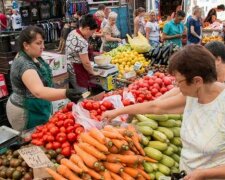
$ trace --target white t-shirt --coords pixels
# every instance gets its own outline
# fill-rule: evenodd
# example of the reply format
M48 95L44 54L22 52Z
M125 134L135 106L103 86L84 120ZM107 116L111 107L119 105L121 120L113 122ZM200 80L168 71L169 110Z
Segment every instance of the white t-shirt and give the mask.
M146 26L144 27L146 28L150 28L149 40L151 40L159 42L159 37L160 33L159 30L160 30L159 26L157 22L147 22Z
M76 30L74 30L69 33L69 34L66 41L66 53L67 59L69 63L77 63L81 64L80 56L78 55L83 54L88 54L88 44L87 40L83 38L80 34L78 34Z
M12 24L12 28L15 30L15 29L19 29L22 28L22 22L21 15L19 14L15 15L17 14L13 14L11 17Z
M102 29L107 25L108 21L106 18L104 18L101 24L101 29Z
M180 166L180 170L184 170L190 172L198 168L202 168L203 169L207 168L211 168L222 165L225 165L225 89L213 101L207 104L199 104L197 98L187 97L186 104L183 116L183 120L181 130L181 136L183 147L181 154Z

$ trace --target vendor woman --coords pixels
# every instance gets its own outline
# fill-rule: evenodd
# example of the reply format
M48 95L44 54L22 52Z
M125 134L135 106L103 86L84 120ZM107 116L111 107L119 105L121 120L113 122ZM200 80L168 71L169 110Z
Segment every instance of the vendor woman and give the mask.
M20 131L32 128L36 126L44 123L48 120L52 110L50 101L53 101L68 98L76 102L81 98L81 95L74 92L74 90L58 89L52 88L52 76L51 71L49 65L45 63L41 57L44 47L44 32L39 27L33 26L29 26L20 33L19 40L19 46L20 50L17 56L14 60L11 67L10 75L13 93L11 95L7 103L7 116L10 123L13 129Z
M69 33L66 43L66 54L68 63L68 67L70 83L77 92L85 92L90 86L89 80L91 75L95 76L100 74L98 72L94 71L89 58L92 56L88 48L88 39L94 34L98 27L98 26L93 16L93 15L88 14L83 16L82 17L80 21L80 25L79 29L74 30Z
M179 113L183 113L183 118L181 130L181 136L183 147L181 154L180 165L180 170L185 170L188 174L183 178L186 180L222 179L225 179L225 100L225 86L223 83L217 82L217 76L215 62L215 58L207 49L200 45L189 45L176 53L171 57L169 65L169 72L175 76L177 86L180 90L181 94L177 95L176 98L172 97L165 100L158 100L150 102L138 104L107 112L102 117L110 120L119 115L124 114L141 114L152 113L156 114Z

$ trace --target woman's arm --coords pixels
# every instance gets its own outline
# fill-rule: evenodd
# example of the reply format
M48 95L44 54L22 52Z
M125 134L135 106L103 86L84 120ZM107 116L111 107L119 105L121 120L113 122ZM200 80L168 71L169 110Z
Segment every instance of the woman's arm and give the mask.
M33 95L37 98L44 99L44 100L53 101L63 99L67 98L66 97L66 89L58 89L46 87L43 84L38 74L35 70L31 69L29 69L25 71L22 76L22 80L25 85Z
M194 27L195 26L191 25L191 34L199 39L201 39L201 37L195 32Z
M163 100L177 95L181 93L179 89L180 88L175 87L174 88L167 92L161 96L156 99L159 100Z
M115 38L108 34L106 34L105 37L106 41L112 41L115 42L113 41L121 42L121 39L119 38Z
M116 117L123 114L149 114L147 113L156 114L178 114L183 113L186 101L186 97L184 97L181 93L177 95L166 99L164 100L158 100L142 103L133 105L118 109L110 111L108 111L103 114L103 118L105 118L110 121Z
M95 75L95 73L92 67L89 59L88 54L79 54L82 64L87 72L90 74Z

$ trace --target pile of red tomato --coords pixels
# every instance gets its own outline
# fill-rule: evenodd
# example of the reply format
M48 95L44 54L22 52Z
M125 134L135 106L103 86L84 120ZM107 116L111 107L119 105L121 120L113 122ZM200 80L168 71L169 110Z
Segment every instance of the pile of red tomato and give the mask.
M65 107L55 113L49 120L45 125L37 126L35 131L31 136L32 140L31 143L38 146L43 146L47 149L51 149L55 150L59 149L61 150L61 154L65 156L70 156L74 151L73 145L77 140L79 136L79 134L83 132L85 130L84 129L81 125L77 124L72 114L72 109L73 103L68 103Z

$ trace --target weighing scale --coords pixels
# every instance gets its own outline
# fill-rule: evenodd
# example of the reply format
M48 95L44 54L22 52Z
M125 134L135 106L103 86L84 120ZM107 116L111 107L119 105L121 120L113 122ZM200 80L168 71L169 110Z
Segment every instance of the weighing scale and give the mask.
M93 66L94 70L101 72L99 76L95 76L91 78L91 83L99 85L105 90L108 91L115 89L116 89L116 79L118 74L118 70L116 66L112 64L104 65L105 66L101 65L94 64Z

